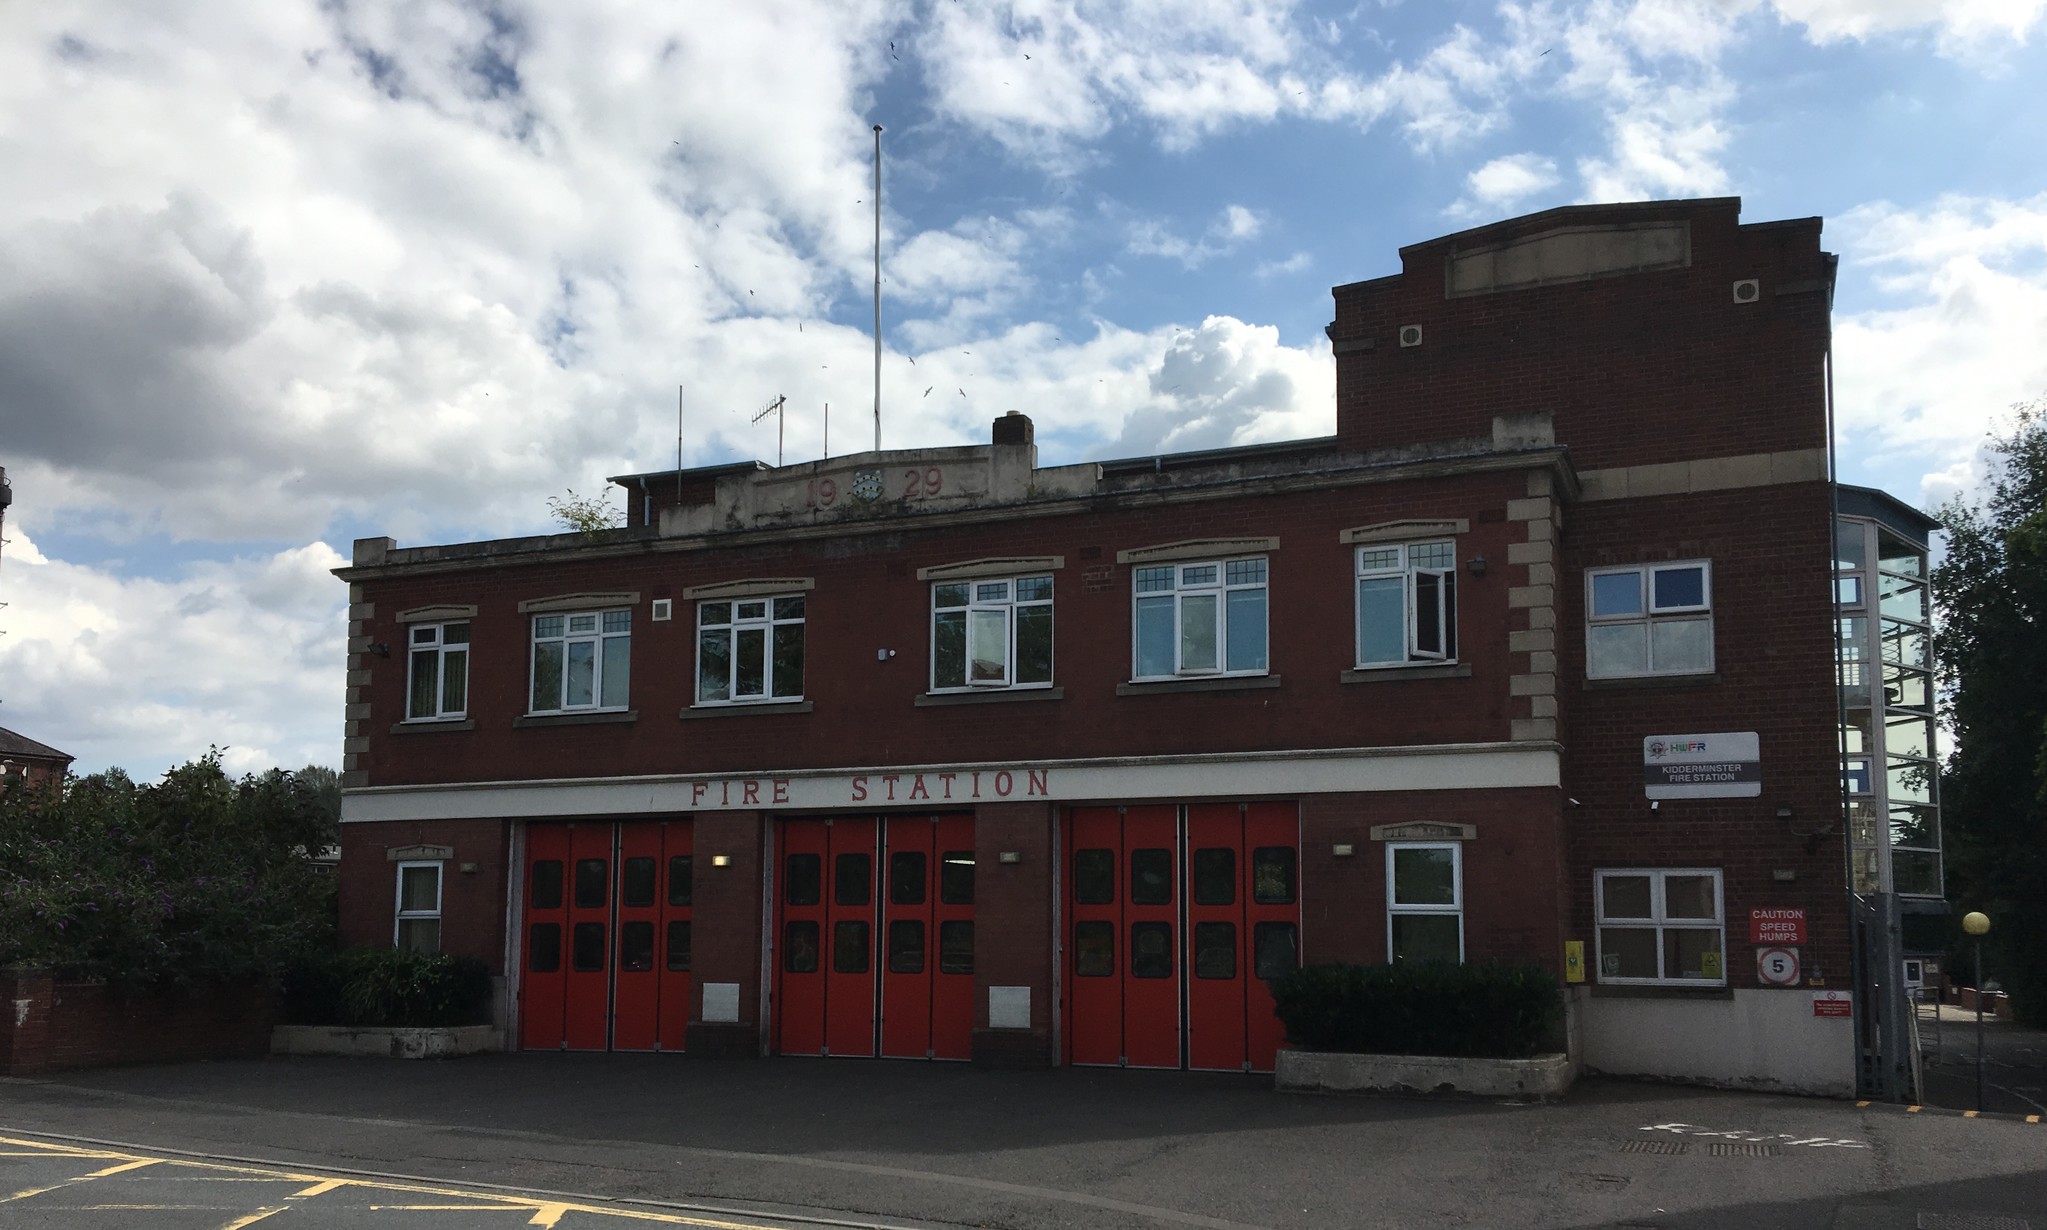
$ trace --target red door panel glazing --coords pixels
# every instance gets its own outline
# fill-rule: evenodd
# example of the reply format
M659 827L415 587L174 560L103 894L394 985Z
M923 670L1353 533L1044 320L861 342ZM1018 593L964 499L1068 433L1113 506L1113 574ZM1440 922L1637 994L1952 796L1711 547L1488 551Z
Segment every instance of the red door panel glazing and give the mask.
M828 824L830 860L827 870L827 946L825 1012L825 1054L872 1057L876 1052L876 863L878 822L871 819L836 819Z
M657 933L658 947L659 1008L658 1049L679 1052L685 1049L686 1028L692 1012L693 826L689 821L670 821L663 826L661 877L661 917Z
M1065 879L1067 886L1065 997L1065 1032L1070 1064L1115 1066L1122 1062L1123 1010L1121 953L1123 841L1122 815L1117 808L1074 808L1067 814Z
M606 822L569 825L566 1000L564 1030L565 1047L572 1050L604 1050L608 1045L611 938L611 890L614 826Z
M1180 998L1178 858L1178 809L1171 805L1126 808L1124 819L1123 938L1125 949L1123 1055L1128 1067L1182 1067Z
M928 1058L932 1048L933 923L934 819L926 816L891 817L886 820L881 890L882 927L879 960L881 987L881 1056L891 1058Z
M933 908L934 929L927 961L931 974L931 1050L934 1058L962 1060L970 1058L975 1005L974 951L975 841L973 818L969 815L938 816L934 828L935 904Z
M825 898L829 849L826 822L791 820L782 824L778 847L774 1012L776 1030L775 1051L791 1055L818 1055L824 1053L826 1004L825 947L827 924Z
M1297 805L1288 801L1247 804L1244 815L1246 865L1246 954L1252 975L1246 983L1247 1062L1253 1071L1272 1071L1285 1031L1277 1018L1268 980L1297 968L1300 962L1299 840L1300 830Z
M612 1049L619 1050L653 1050L658 1038L660 1004L658 962L661 910L659 890L664 826L658 821L619 824L616 894Z
M527 828L520 1006L520 1046L525 1049L558 1049L563 1045L567 958L567 911L566 870L569 854L568 828L557 825L532 825Z
M1251 980L1244 953L1246 884L1248 872L1243 855L1243 808L1236 804L1200 804L1187 807L1187 858L1185 870L1187 1004L1188 1008L1188 1066L1195 1069L1242 1070L1246 1060L1246 983Z

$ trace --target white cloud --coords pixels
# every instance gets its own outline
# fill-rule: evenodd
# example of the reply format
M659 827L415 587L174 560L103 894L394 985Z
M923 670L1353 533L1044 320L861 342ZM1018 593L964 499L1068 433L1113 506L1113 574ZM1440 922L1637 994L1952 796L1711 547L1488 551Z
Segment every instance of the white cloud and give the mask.
M1887 306L1836 316L1837 414L1844 440L1856 441L1878 458L1895 458L1930 467L1923 492L1930 497L1951 493L1981 478L1977 448L2011 405L2047 394L2047 228L2047 193L2023 201L1947 196L1920 210L1879 203L1851 210L1833 223L1848 271L1870 277Z
M1883 35L1936 26L1945 51L1976 50L1993 41L2024 41L2047 13L2047 0L1772 0L1773 6L1783 19L1805 26L1812 41L1823 44L1844 39L1864 40Z
M216 744L225 746L224 764L236 773L315 763L340 766L346 591L327 571L347 562L323 542L223 563L199 563L166 580L135 578L46 556L35 548L27 528L11 524L5 610L0 612L0 672L7 680L4 711L9 726L78 757L80 772L121 764L139 777L153 775Z
M1164 223L1157 220L1144 220L1131 225L1126 248L1135 255L1154 256L1176 261L1189 269L1194 269L1210 260L1233 251L1245 241L1255 238L1263 228L1263 219L1254 211L1239 205L1230 205L1220 212L1199 240L1190 240L1171 231Z
M1144 400L1126 416L1112 451L1123 456L1204 449L1326 435L1335 431L1334 366L1326 345L1297 349L1281 345L1275 328L1251 325L1229 316L1209 316L1197 329L1178 331L1148 374Z
M1467 176L1468 193L1479 205L1502 211L1511 210L1528 197L1555 187L1559 180L1554 160L1532 153L1524 153L1495 158Z

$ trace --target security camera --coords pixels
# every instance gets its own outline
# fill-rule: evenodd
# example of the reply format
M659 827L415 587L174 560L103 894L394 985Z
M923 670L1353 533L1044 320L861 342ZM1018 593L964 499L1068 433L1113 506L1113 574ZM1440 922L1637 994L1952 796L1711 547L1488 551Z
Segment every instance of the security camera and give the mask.
M1658 810L1660 806L1660 801L1650 801L1650 808L1653 812Z
M1576 798L1570 798L1566 801L1573 807L1582 807L1582 803Z

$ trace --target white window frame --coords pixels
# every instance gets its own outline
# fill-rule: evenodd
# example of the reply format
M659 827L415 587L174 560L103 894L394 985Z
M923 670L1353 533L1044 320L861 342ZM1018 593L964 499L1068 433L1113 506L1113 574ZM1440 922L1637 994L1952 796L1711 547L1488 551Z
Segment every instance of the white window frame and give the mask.
M1710 674L1715 668L1717 657L1714 632L1712 567L1709 560L1697 559L1616 567L1591 568L1585 571L1584 594L1586 621L1586 669L1588 678L1632 678ZM1643 630L1645 670L1594 674L1592 640L1596 627L1640 626ZM1703 622L1707 629L1705 664L1660 669L1655 660L1655 626L1681 622ZM1630 574L1636 577L1641 611L1611 616L1595 616L1595 578ZM1695 570L1701 573L1701 602L1697 604L1660 606L1655 601L1655 577L1660 573Z
M1456 551L1453 539L1435 539L1410 543L1374 543L1357 546L1354 558L1354 653L1357 669L1381 669L1454 663L1457 659L1456 596ZM1400 577L1403 591L1402 659L1365 659L1365 583ZM1438 597L1434 631L1436 650L1422 647L1424 629L1419 607L1422 589L1429 579L1438 587ZM1446 549L1449 561L1444 566L1419 567L1415 562L1416 552ZM1380 559L1391 553L1395 561L1381 565Z
M1461 964L1465 960L1466 935L1462 878L1462 842L1407 841L1386 843L1385 875L1386 925L1386 958L1389 964L1395 960L1393 925L1396 916L1454 916L1458 923L1458 959ZM1395 884L1396 851L1414 849L1433 850L1448 849L1452 854L1452 902L1448 904L1404 904L1397 900Z
M1049 671L1044 680L1017 681L1016 676L1019 611L1040 608L1053 616L1056 637L1054 578L1050 573L1032 573L1009 577L973 577L932 581L930 616L929 687L933 694L997 690L1050 688L1054 677ZM962 684L940 684L937 674L940 616L964 611L965 654ZM974 678L977 649L984 644L983 620L975 617L991 613L1001 613L1002 673L999 678ZM939 592L952 586L966 590L967 602L940 607ZM1045 587L1043 598L1019 598L1021 585L1042 581ZM1000 588L1000 594L988 592Z
M775 630L794 626L802 630L807 667L807 593L792 593L703 598L697 601L693 683L696 707L800 703L803 698L800 676L795 693L777 694L775 672ZM703 655L706 632L721 629L729 639L725 697L706 697L703 693ZM761 632L761 694L738 695L741 632L749 630ZM729 609L727 622L706 625L705 618L709 608L720 605ZM801 604L800 613L792 617L777 615L778 605L792 600Z
M631 608L603 609L537 613L530 615L528 713L538 715L610 711L622 711L628 708L630 690ZM559 689L560 705L546 710L535 706L539 652L542 642L562 644ZM591 702L571 704L567 695L570 645L593 643ZM625 696L611 697L605 691L605 665L608 654L619 652L621 644L629 659ZM561 633L543 636L541 629L551 621L560 621ZM606 629L612 616L623 617L624 629ZM577 620L593 620L588 628L578 629Z
M440 860L399 861L394 882L394 916L392 942L394 949L400 946L403 922L432 920L435 924L435 952L442 951L442 909L445 887L444 865ZM408 910L404 908L404 883L407 870L429 868L434 872L434 902L431 910Z
M1727 986L1728 953L1724 878L1720 868L1601 868L1595 870L1594 899L1595 968L1602 984L1706 987ZM1709 930L1718 931L1721 973L1717 979L1672 977L1664 969L1664 931L1669 930ZM1604 975L1604 933L1607 927L1653 931L1659 975L1651 979ZM1665 882L1670 877L1702 877L1711 878L1714 894L1714 917L1709 926L1705 919L1669 918ZM1605 879L1647 877L1651 879L1651 918L1611 917L1605 913Z
M458 720L467 716L466 702L468 693L470 656L470 620L457 620L444 622L407 625L407 677L404 722L425 722ZM433 665L433 702L429 713L413 713L413 705L420 661L430 658ZM448 706L445 691L447 658L461 657L463 703L452 707ZM451 631L460 629L461 641L450 641Z
M1132 681L1235 676L1246 677L1269 675L1271 656L1271 570L1268 556L1255 556L1136 564L1132 570ZM1264 594L1264 664L1254 667L1231 669L1228 664L1229 594L1256 590ZM1174 671L1169 674L1140 674L1140 611L1142 602L1167 597L1172 598L1173 624L1171 649ZM1215 595L1215 639L1217 658L1215 667L1186 666L1181 659L1185 598L1205 594ZM1231 564L1260 564L1260 578L1254 582L1231 582L1228 578ZM1172 583L1163 589L1139 590L1139 582L1147 573L1168 572ZM1206 568L1215 569L1215 581L1186 582L1187 574Z

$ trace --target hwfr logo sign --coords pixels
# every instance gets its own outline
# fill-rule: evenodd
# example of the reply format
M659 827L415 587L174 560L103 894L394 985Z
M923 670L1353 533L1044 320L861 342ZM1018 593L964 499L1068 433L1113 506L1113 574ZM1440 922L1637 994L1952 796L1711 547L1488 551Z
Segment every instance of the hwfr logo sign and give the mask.
M1759 797L1761 780L1758 734L1754 732L1725 732L1721 733L1651 736L1643 740L1645 796L1653 799Z

